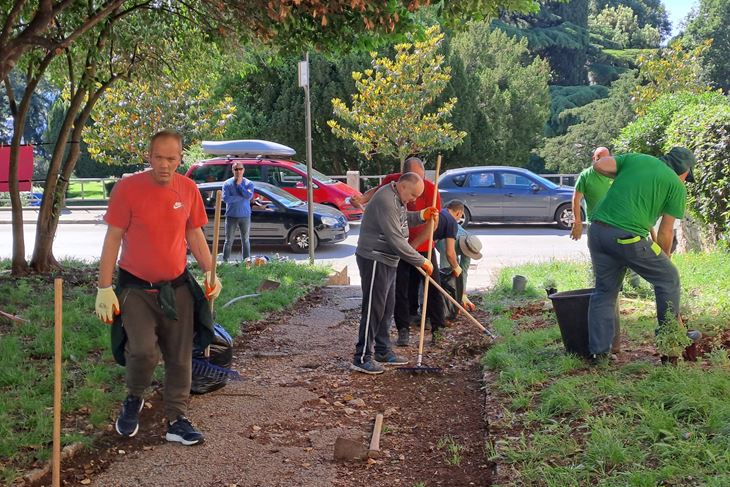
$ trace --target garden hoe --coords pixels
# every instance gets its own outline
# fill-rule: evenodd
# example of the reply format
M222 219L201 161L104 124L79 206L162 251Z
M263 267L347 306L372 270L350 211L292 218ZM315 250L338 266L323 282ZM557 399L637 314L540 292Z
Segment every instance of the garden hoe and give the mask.
M346 438L340 437L336 439L334 451L334 459L341 461L353 461L379 458L381 454L379 444L383 420L383 414L377 413L375 420L369 448L367 448L358 441Z
M483 331L485 335L489 336L493 340L497 339L497 335L496 335L484 326L475 318L459 303L445 290L437 283L424 271L420 268L417 268L418 271L433 284L433 286L441 292L443 296L453 303L457 308L461 311L478 327Z
M442 373L441 367L431 367L423 365L422 362L424 343L425 327L430 280L426 279L424 282L422 311L421 315L417 364L413 367L399 367L397 370L405 372L418 373ZM432 207L436 206L438 194L438 183L441 161L440 153L436 162L434 189ZM430 263L433 247L434 220L430 218L429 223L429 234L427 258ZM439 272L436 267L433 272ZM424 273L427 277L429 275Z
M218 381L226 380L237 381L242 380L240 374L236 371L213 364L209 361L211 347L207 346L204 352L204 359L192 358L192 374L198 376L203 376ZM211 255L212 261L210 279L214 283L216 279L217 255L218 257L222 197L222 193L219 189L216 194L216 200L214 222L214 234L211 246ZM214 303L215 299L211 298L209 302L211 314L214 318Z

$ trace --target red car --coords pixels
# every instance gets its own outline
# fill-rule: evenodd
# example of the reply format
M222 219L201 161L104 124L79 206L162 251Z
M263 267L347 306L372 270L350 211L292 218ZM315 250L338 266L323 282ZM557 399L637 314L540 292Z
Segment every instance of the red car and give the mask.
M197 183L224 181L232 176L231 164L235 161L244 163L245 168L245 177L252 181L261 181L281 188L303 201L307 199L306 177L307 171L306 165L287 159L296 154L293 149L277 143L259 140L236 140L234 141L204 141L202 145L205 152L218 157L200 162L191 166L185 174ZM358 191L313 169L312 173L314 202L328 205L337 208L348 220L359 221L362 217L362 211L351 204L350 197L361 194Z

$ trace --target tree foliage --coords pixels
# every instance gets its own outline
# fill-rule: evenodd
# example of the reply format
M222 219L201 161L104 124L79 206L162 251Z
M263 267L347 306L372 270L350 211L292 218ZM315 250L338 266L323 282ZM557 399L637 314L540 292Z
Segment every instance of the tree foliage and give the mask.
M226 125L235 112L231 96L213 97L213 91L226 70L232 71L239 66L239 60L234 56L225 56L215 44L201 42L190 25L184 42L171 45L166 54L167 62L154 77L141 76L110 88L95 107L92 115L93 123L83 138L88 144L89 154L97 161L112 165L138 164L142 161L147 150L147 142L150 135L164 128L174 129L184 135L186 144L193 144L205 138L221 137L225 131Z
M395 45L394 59L371 53L372 68L351 73L355 83L356 93L352 95L350 108L339 97L332 100L334 115L343 121L332 120L327 123L337 137L351 140L357 149L369 160L375 153L398 159L401 167L408 155L449 149L460 143L466 134L453 128L452 124L446 121L458 100L452 97L430 112L429 108L449 82L451 69L445 65L445 56L439 53L439 47L444 37L437 25L427 29L425 39Z
M459 95L461 100L454 113L454 125L468 134L463 145L456 147L447 157L457 166L489 163L522 166L526 164L530 153L541 141L543 128L548 117L550 98L548 88L550 73L548 62L538 57L530 60L526 39L516 40L500 29L490 27L489 23L474 23L464 32L457 35L452 41L449 59L456 73L449 86L450 95Z
M601 146L612 147L612 142L622 129L635 118L632 103L632 93L636 85L636 75L632 72L628 72L613 83L608 97L596 100L586 105L564 111L561 115L580 121L569 127L564 135L546 139L544 147L539 151L541 156L545 159L547 169L562 173L574 173L578 172L590 164L592 154L595 148Z
M640 27L637 16L631 8L623 5L615 7L607 7L596 15L589 16L588 23L591 32L599 35L611 42L618 49L636 48L655 48L659 46L661 35L657 28L649 24Z
M587 78L586 64L590 41L588 29L588 0L571 0L566 2L546 2L537 14L529 15L506 13L502 15L497 25L509 34L527 38L530 52L548 60L552 70L552 84L563 85L575 85L586 84Z
M574 111L567 111L586 105L594 100L607 97L609 93L609 88L602 85L580 85L578 86L551 86L550 90L551 106L550 115L545 128L545 137L552 137L565 134L568 128L572 125L581 121L575 116Z
M691 45L699 46L708 39L712 39L712 45L702 54L702 63L705 69L708 80L716 87L722 88L726 92L730 91L730 31L728 27L730 23L730 2L723 0L700 0L698 9L693 17L687 24L684 36Z
M619 137L615 140L616 150L620 152L636 152L659 156L664 154L667 143L667 128L676 118L678 113L688 107L698 105L700 110L728 103L723 95L716 92L706 92L698 95L687 91L662 95L647 107L643 115L621 130Z
M688 105L678 112L667 128L666 142L663 149L667 150L676 145L692 149L697 159L697 164L693 171L695 182L687 185L695 211L709 227L714 237L725 242L726 246L730 243L730 166L727 162L728 149L730 145L730 104L726 97L722 102L709 106L698 103Z
M695 93L702 93L711 89L703 79L702 72L701 58L711 45L712 40L707 40L697 47L689 48L686 41L679 39L666 48L647 56L641 56L637 59L640 70L640 84L634 92L634 101L637 113L641 115L651 103L662 95L682 91L687 91Z
M633 11L637 18L638 25L641 29L648 25L658 30L662 39L666 39L671 35L672 25L664 4L662 0L590 0L589 8L591 15L596 16L603 10L607 8L628 7Z

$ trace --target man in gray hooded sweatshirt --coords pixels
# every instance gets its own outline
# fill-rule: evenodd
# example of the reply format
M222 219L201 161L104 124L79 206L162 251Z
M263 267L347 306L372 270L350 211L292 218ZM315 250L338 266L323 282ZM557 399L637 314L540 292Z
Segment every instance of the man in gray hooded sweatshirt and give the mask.
M437 220L439 210L431 207L418 211L407 211L406 206L423 192L424 184L420 176L414 173L404 173L399 180L381 187L370 200L363 216L356 254L363 294L362 309L358 340L351 370L369 374L381 374L384 370L383 365L403 365L409 362L392 352L389 336L389 327L395 304L395 281L397 265L401 258L416 267L420 267L430 275L434 271L431 263L408 244L408 226L420 224L430 219Z

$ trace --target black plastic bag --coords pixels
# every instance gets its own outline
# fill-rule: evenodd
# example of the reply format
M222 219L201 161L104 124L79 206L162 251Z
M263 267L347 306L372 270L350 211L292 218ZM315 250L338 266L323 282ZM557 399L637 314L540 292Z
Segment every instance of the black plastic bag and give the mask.
M440 284L445 291L458 302L461 303L463 295L463 280L461 275L459 278L454 277L451 272L451 267L445 268L439 270ZM444 297L445 311L445 318L448 320L454 320L457 316L459 312L459 308L454 305L451 301ZM438 290L434 289L433 292L439 292Z
M213 340L210 345L210 354L208 358L205 358L204 349L196 345L193 348L193 359L206 360L211 364L219 367L227 369L231 367L233 358L233 339L223 327L219 324L215 322ZM211 378L210 376L202 375L196 375L194 372L192 376L191 391L192 394L205 394L219 389L223 387L228 383L228 379L224 377Z

